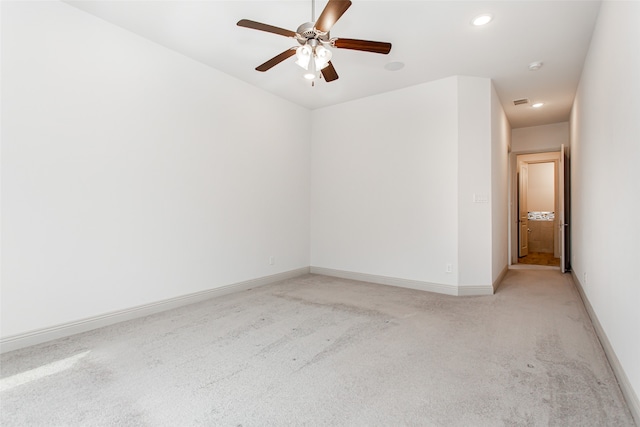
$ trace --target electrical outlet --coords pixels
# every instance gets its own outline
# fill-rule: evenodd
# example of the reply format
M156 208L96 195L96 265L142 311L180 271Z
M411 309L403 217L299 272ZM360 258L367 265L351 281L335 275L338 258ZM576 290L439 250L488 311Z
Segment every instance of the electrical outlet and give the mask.
M583 274L583 284L586 285L587 283L587 274L585 271Z
M453 271L453 267L451 263L447 263L446 266L445 272L448 273L452 273Z
M274 265L275 263L275 258L274 256L270 256L269 259L269 265Z

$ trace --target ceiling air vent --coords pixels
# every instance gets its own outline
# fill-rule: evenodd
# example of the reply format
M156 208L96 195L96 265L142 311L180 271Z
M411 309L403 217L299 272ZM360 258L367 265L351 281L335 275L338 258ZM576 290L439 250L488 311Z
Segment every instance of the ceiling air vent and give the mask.
M524 98L520 99L517 99L513 101L513 104L517 106L518 105L527 104L531 101L528 100L530 99Z

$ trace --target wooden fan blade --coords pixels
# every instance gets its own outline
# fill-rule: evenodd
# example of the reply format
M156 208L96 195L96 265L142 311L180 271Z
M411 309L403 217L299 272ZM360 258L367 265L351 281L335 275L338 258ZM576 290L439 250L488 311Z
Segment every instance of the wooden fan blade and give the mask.
M337 48L348 49L370 52L383 54L387 54L391 51L392 43L362 40L352 39L344 39L340 38L336 39L333 45Z
M351 5L353 3L349 0L330 0L327 4L315 24L315 28L319 31L324 33L329 32L332 27Z
M328 66L322 69L321 72L326 82L330 82L338 79L339 77L332 63L329 60L328 65Z
M264 72L276 65L292 56L296 54L296 50L294 47L283 52L267 61L256 68L257 71Z
M243 19L237 22L238 26L267 32L285 36L288 37L295 37L296 33L292 31L269 25L258 22L245 19Z

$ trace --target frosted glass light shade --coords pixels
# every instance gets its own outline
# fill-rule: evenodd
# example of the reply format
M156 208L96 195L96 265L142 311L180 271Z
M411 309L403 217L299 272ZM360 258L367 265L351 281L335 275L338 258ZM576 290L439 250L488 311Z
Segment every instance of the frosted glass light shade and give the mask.
M332 52L328 49L322 46L317 46L315 50L315 56L316 70L320 70L328 66L328 62L332 59Z
M296 51L296 55L297 59L295 63L301 67L306 70L308 69L312 54L312 49L309 45L305 45L299 47Z

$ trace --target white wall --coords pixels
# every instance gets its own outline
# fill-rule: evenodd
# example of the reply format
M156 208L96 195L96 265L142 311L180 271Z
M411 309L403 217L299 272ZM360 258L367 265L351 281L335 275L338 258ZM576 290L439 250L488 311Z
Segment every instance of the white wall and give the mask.
M2 2L2 337L302 267L309 266L309 143L299 136L309 134L310 112L59 2ZM275 256L276 264L269 266L269 256Z
M454 77L320 110L312 113L59 2L2 3L2 208L2 338L310 265L454 286L490 286L501 270L503 246L502 162L508 124L488 78ZM312 148L305 137L312 129ZM310 161L314 188L310 194Z
M568 145L569 141L569 122L561 122L559 123L530 127L512 129L511 151L515 153L528 152L556 151L560 150L562 144Z
M492 104L492 85L489 79L470 77L453 77L317 110L312 113L313 132L311 182L311 266L319 268L463 287L492 286L493 253L502 260L496 262L498 276L506 264L507 241L506 180L508 125L504 116L496 121L496 135L492 133L492 111L501 112L501 106ZM502 180L496 187L496 226L493 232L493 178ZM494 173L491 166L494 158L498 164ZM453 272L445 272L447 264L452 264ZM485 202L474 202L474 194L478 199L484 198Z
M492 157L491 80L473 77L458 77L458 84L458 252L459 286L469 286L491 284L492 255L491 204L492 177L491 166Z
M457 78L449 78L313 111L311 235L311 266L452 285L457 284L457 268L451 274L444 273L446 263L457 264L457 155Z
M532 163L528 165L528 178L527 207L529 212L536 211L551 212L555 212L555 164L550 161L545 163Z
M637 265L640 258L640 228L638 220L640 209L640 181L637 170L640 159L640 55L640 2L603 1L580 82L571 120L572 237L572 266L635 393L636 401L640 391L640 340L638 336L640 313L637 306L640 299L640 270Z
M511 128L496 91L492 86L491 91L491 106L492 110L491 117L492 122L491 135L491 171L492 177L491 203L492 255L492 280L495 285L508 265L509 231L508 220L509 216L508 201L509 197L508 192L509 169L508 154L511 143Z

